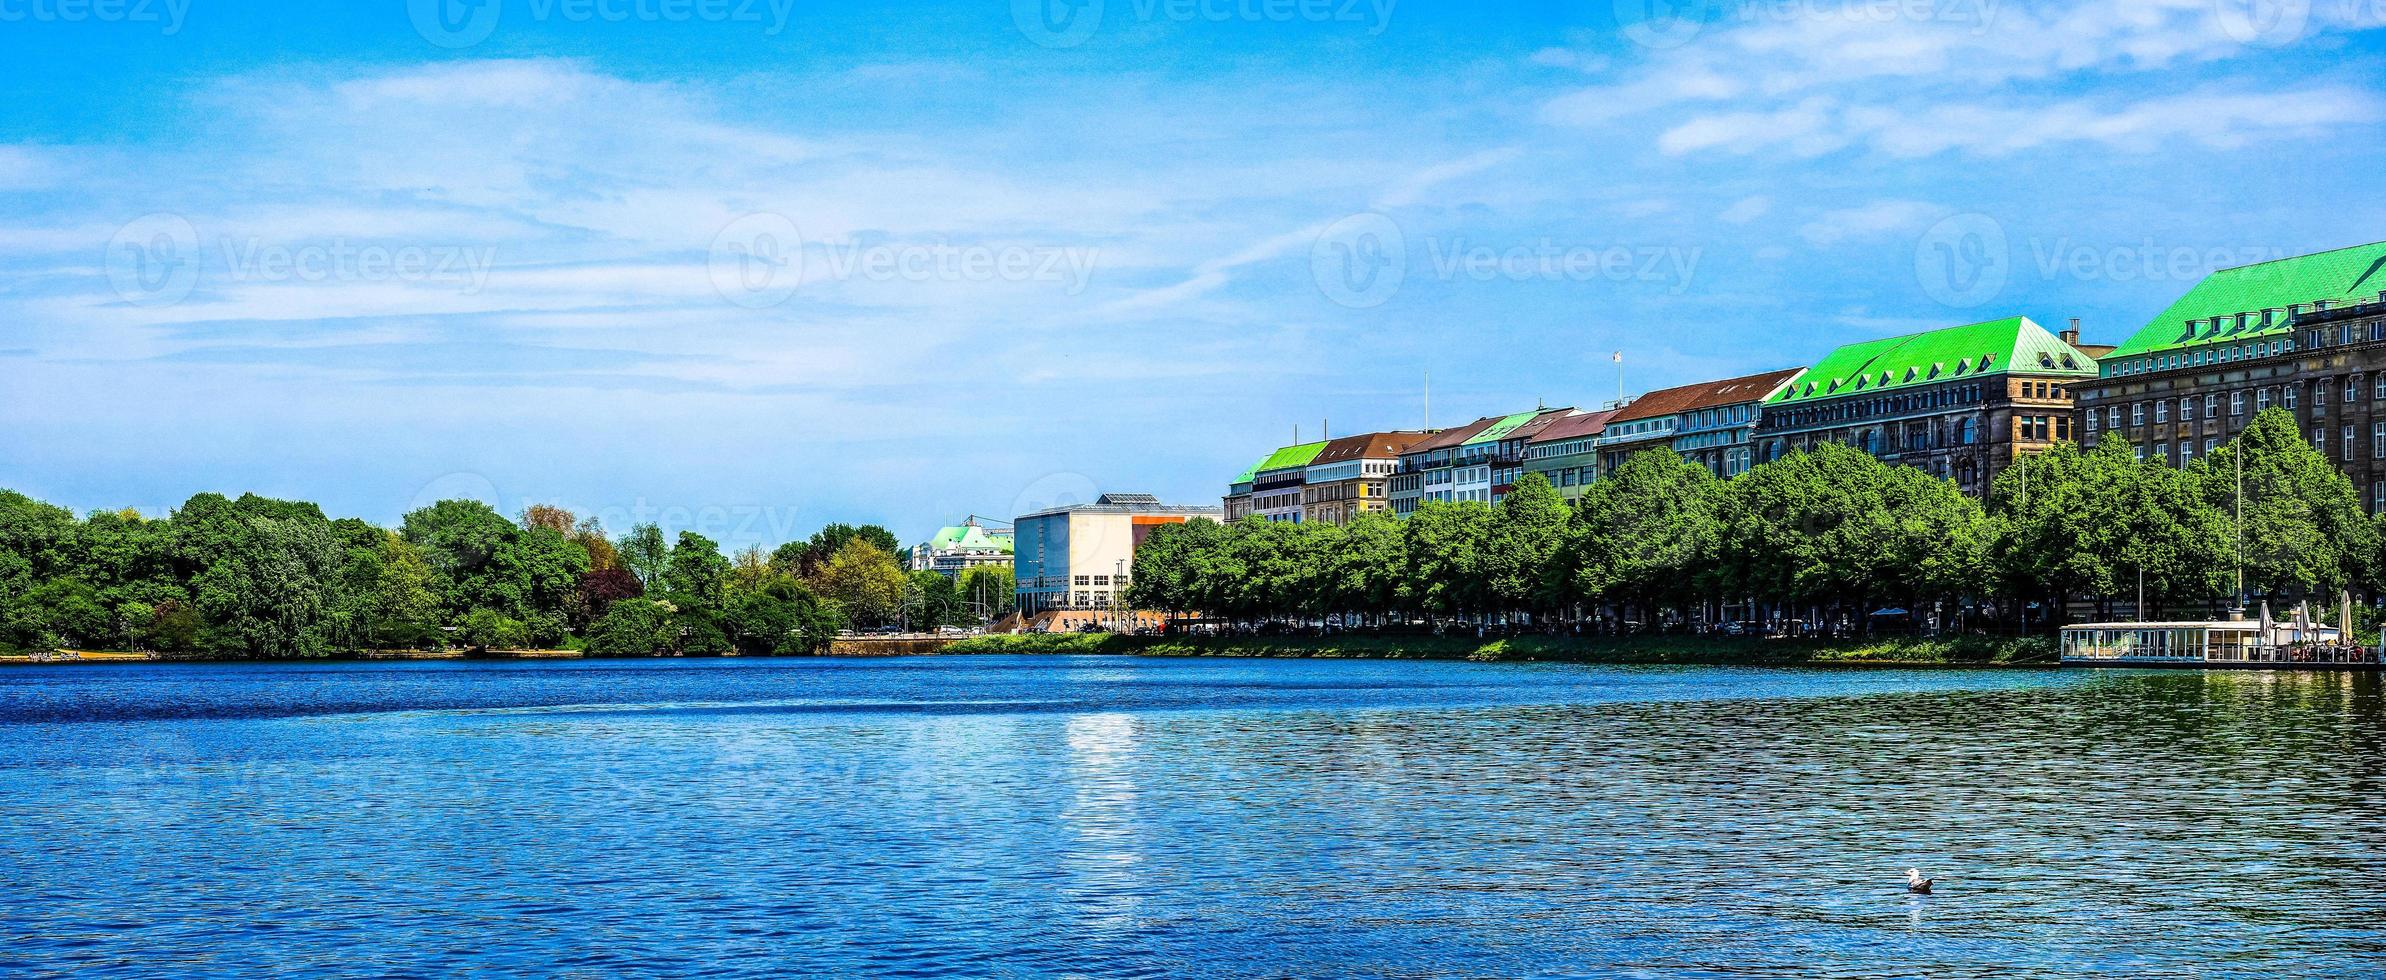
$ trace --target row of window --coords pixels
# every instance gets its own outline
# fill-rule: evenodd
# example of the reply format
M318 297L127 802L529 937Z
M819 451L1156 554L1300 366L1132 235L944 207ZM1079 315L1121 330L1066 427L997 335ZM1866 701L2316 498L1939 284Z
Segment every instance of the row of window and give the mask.
M1981 386L1975 383L1941 388L1899 396L1844 400L1834 404L1766 413L1761 425L1768 429L1794 428L1881 417L1925 410L1980 404L1982 400Z

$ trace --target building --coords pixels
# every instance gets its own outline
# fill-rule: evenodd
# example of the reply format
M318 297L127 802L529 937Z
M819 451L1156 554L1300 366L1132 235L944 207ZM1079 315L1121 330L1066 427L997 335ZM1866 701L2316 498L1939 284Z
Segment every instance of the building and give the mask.
M1805 372L1801 367L1736 378L1692 384L1650 392L1615 412L1606 424L1599 444L1602 472L1611 472L1633 453L1661 446L1670 447L1689 461L1703 464L1719 477L1735 476L1754 465L1754 437L1763 401L1778 394Z
M1501 417L1458 444L1451 454L1451 500L1496 503L1521 473L1523 447L1530 436L1558 418L1576 413L1574 409L1542 409Z
M1018 607L1024 616L1054 609L1110 609L1131 582L1133 555L1153 527L1200 518L1216 520L1224 515L1221 507L1166 505L1150 494L1103 494L1093 503L1054 508L1019 517L1014 523Z
M1501 421L1505 417L1485 417L1452 429L1440 430L1413 444L1400 454L1399 463L1388 483L1388 494L1394 515L1404 517L1413 514L1421 503L1432 500L1449 501L1454 499L1455 454L1461 444Z
M1598 473L1598 442L1607 421L1617 413L1615 408L1556 419L1530 436L1524 448L1522 468L1525 473L1541 473L1563 497L1570 500L1583 494Z
M1886 461L1913 466L1956 482L1967 493L1983 495L1996 474L2018 457L2072 437L2072 385L2097 377L2097 362L2076 346L2076 331L2059 337L2023 316L1850 344L1838 348L1764 403L1756 432L1760 462L1827 441L1856 446Z
M1280 448L1258 461L1231 484L1222 509L1225 519L1232 521L1256 515L1269 520L1299 522L1303 515L1303 491L1308 467L1328 445L1324 440Z
M2214 271L2102 359L2098 377L2074 384L2082 442L2092 443L2115 432L2129 439L2142 455L2181 464L2212 451L2241 430L2255 412L2274 406L2291 411L2311 441L2344 471L2373 513L2386 508L2386 242L2382 242Z
M979 524L976 517L970 516L963 524L941 528L926 542L914 546L911 552L909 566L913 571L928 570L956 579L969 568L988 566L1010 566L1013 561L1014 539L1007 531L991 531Z
M1341 437L1327 442L1305 470L1301 507L1307 519L1342 524L1361 513L1389 511L1388 482L1397 468L1400 453L1430 435L1420 431L1389 431Z

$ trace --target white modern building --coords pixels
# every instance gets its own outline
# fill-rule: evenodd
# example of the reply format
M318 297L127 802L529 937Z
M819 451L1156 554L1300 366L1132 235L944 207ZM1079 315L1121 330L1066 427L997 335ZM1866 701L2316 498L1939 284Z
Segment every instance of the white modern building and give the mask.
M1018 606L1024 616L1054 609L1100 609L1114 607L1114 598L1131 584L1134 552L1154 527L1200 518L1220 520L1224 510L1217 506L1168 505L1149 494L1103 494L1093 503L1054 508L1018 517L1012 526Z

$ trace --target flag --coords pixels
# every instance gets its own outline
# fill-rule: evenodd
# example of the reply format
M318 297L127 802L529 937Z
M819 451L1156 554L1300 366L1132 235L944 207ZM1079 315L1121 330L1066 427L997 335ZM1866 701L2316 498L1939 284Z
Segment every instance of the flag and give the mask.
M1621 363L1623 359L1622 356L1622 352L1619 350L1614 352L1611 359L1616 363Z

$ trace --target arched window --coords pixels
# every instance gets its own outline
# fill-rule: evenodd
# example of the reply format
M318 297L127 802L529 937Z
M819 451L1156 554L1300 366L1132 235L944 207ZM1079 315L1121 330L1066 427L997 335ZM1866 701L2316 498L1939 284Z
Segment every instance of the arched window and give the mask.
M1958 442L1963 445L1975 445L1978 440L1978 427L1977 420L1972 418L1965 418L1959 423L1958 436Z

